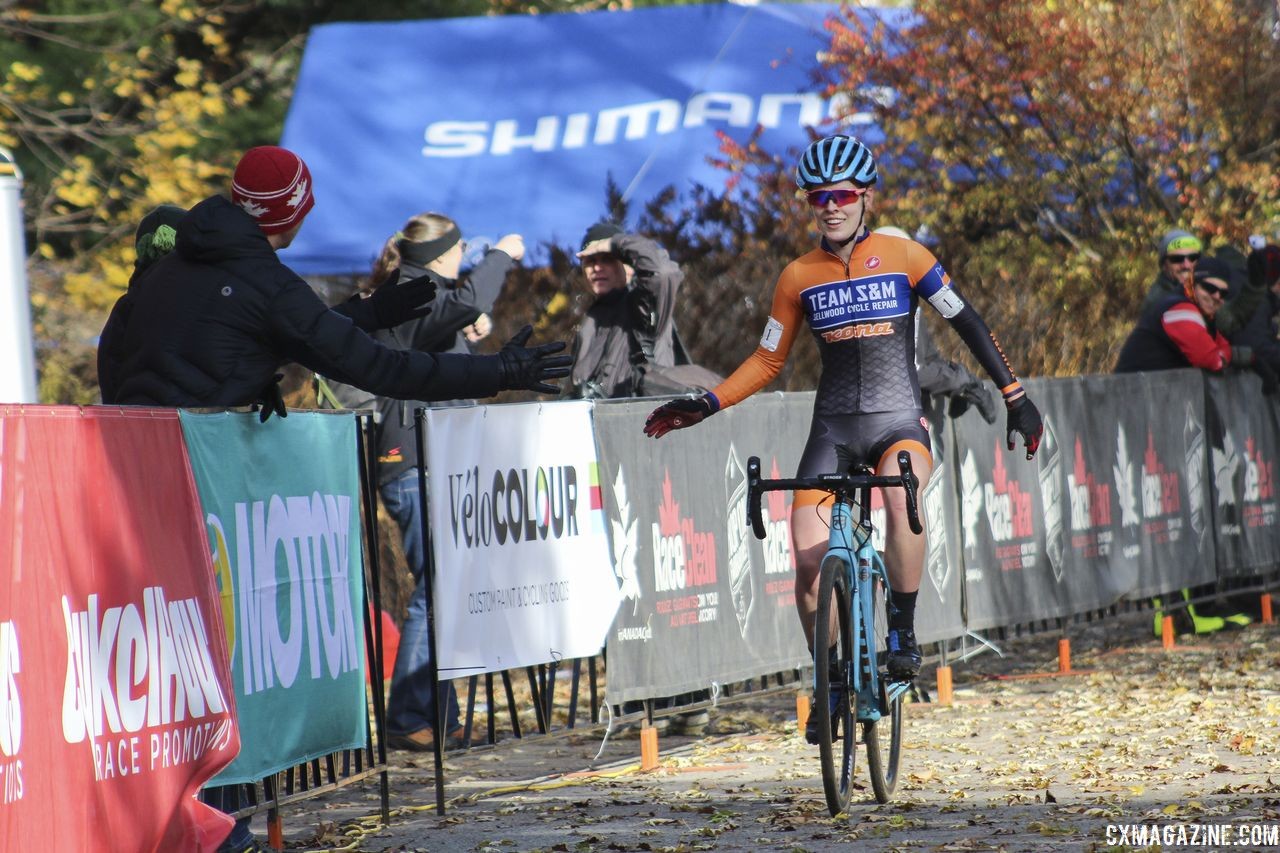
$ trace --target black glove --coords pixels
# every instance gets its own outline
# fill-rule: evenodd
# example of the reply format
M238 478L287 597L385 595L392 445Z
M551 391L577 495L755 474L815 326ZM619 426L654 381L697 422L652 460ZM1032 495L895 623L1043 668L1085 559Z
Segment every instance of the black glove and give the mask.
M995 405L991 394L987 387L980 382L972 382L951 395L948 411L950 418L959 418L971 405L975 406L986 423L991 424L996 421L996 414Z
M682 398L673 400L658 407L647 417L644 427L644 432L647 436L657 439L674 430L694 426L713 414L717 410L708 394L697 398Z
M279 388L279 383L285 376L278 372L258 393L255 403L259 408L259 417L260 423L265 423L270 417L273 412L281 418L287 417L287 409Z
M1231 366L1241 368L1245 368L1254 366L1257 360L1255 351L1252 347L1246 346L1239 346L1231 345Z
M500 390L531 390L543 393L558 393L559 389L555 385L548 384L547 380L565 377L571 372L572 358L567 355L556 356L552 355L565 349L565 342L558 341L531 347L524 346L533 332L532 325L526 325L504 345L498 354L500 375Z
M1270 396L1276 394L1280 389L1280 377L1272 366L1263 359L1255 359L1252 365L1252 369L1259 375L1262 381L1262 391L1264 395Z
M397 283L389 280L374 290L367 300L378 328L387 329L427 315L432 311L432 303L437 293L437 286L430 276L425 275L411 280Z
M1043 424L1040 412L1025 393L1009 405L1007 413L1007 448L1012 451L1015 447L1015 433L1022 436L1028 460L1033 458L1040 444L1043 433Z

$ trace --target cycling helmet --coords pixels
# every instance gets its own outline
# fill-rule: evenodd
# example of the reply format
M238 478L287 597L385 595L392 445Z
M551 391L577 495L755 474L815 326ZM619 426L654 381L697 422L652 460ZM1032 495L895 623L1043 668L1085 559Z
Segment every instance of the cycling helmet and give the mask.
M812 142L805 151L796 166L796 183L801 190L807 190L817 186L848 180L860 185L869 186L876 183L878 176L875 160L870 149L855 137L843 135L833 135Z

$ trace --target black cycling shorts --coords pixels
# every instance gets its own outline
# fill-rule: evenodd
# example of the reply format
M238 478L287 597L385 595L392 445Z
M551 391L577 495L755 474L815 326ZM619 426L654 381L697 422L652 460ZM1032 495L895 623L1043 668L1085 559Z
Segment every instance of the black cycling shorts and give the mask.
M796 473L798 479L838 472L835 446L845 444L853 451L854 457L878 470L883 460L903 449L916 451L932 461L931 446L927 423L920 409L901 411L843 415L815 415L809 436ZM830 493L820 490L805 490L794 493L793 506L814 505L828 497Z

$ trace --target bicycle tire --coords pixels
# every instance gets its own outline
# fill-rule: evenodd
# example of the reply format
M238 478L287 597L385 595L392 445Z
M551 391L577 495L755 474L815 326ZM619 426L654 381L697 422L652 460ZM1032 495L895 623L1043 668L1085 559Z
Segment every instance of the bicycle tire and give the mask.
M834 606L836 613L836 644L839 676L847 681L857 656L853 633L848 566L841 557L829 554L822 562L814 633L815 663L815 695L812 713L816 715L824 791L829 811L833 817L844 811L849 803L857 748L850 686L845 684L844 697L833 711L830 700L832 682L830 668L823 657L832 644L830 614Z
M880 667L878 680L881 717L877 722L863 722L863 739L866 745L868 770L875 799L882 804L889 801L897 785L902 741L903 704L900 692L891 703L887 698L888 679L884 669ZM887 634L887 615L883 580L876 576L870 586L874 619L872 636L878 641Z

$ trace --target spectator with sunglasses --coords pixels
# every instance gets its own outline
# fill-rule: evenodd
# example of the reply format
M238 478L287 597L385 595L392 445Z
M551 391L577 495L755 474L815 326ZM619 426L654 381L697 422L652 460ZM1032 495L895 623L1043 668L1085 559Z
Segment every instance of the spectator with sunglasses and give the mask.
M1218 329L1215 321L1229 292L1230 270L1226 264L1212 257L1203 257L1196 262L1193 272L1186 276L1182 291L1156 301L1141 317L1121 349L1114 372L1121 373L1196 367L1219 373L1232 362L1232 350L1226 338Z
M834 135L812 142L795 167L796 184L810 211L821 243L783 269L775 288L770 315L756 349L729 378L699 398L675 400L655 409L646 420L645 433L654 438L692 426L763 388L778 375L793 344L807 324L819 348L823 367L815 398L812 426L796 477L810 477L837 471L837 445L843 444L881 473L897 472L896 452L906 450L923 490L933 463L913 350L916 306L926 300L958 333L1003 394L1007 412L1007 445L1012 450L1019 435L1030 460L1038 449L1043 431L1041 416L1007 362L992 332L928 249L916 241L872 232L869 224L878 172L872 151L854 136ZM910 532L902 489L886 489L886 560L892 590L886 648L889 678L906 682L917 675L923 659L914 634L915 605L925 561L925 537ZM795 587L797 614L817 665L827 665L829 649L813 649L820 561L827 545L831 511L823 491L796 492L790 524L797 567ZM806 739L816 744L818 731L810 728Z
M1192 285L1192 276L1197 264L1204 255L1204 246L1198 238L1183 229L1174 229L1164 235L1159 244L1159 256L1160 270L1145 296L1139 311L1140 317L1151 311L1156 304L1167 301L1168 297L1183 296ZM1228 338L1240 330L1250 319L1266 293L1266 285L1252 275L1241 285L1231 287L1215 316L1215 328ZM1228 269L1225 279L1229 285L1236 284L1238 277L1233 275L1233 270ZM1219 251L1217 260L1224 261L1223 252Z

